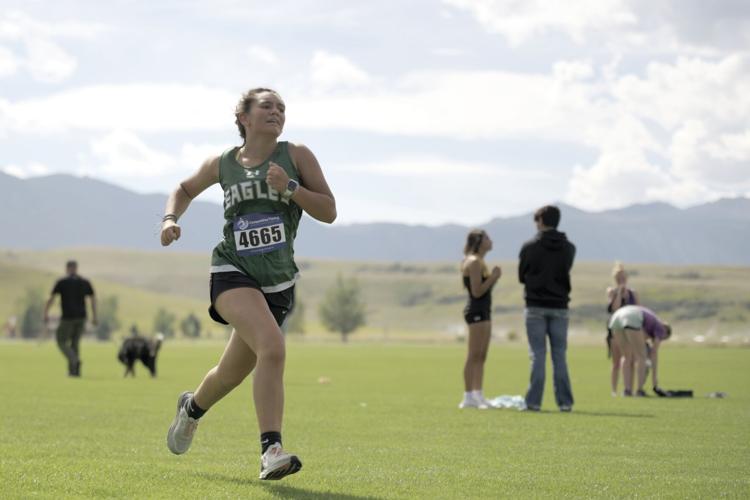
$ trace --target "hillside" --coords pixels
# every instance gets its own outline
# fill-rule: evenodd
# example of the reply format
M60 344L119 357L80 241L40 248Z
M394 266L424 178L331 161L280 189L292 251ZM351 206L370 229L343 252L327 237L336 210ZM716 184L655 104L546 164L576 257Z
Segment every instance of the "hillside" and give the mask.
M99 295L114 294L119 297L124 327L133 322L149 331L157 307L166 307L181 317L193 311L219 335L222 328L211 322L205 313L208 302L208 261L206 255L169 251L150 252L101 249L68 249L50 251L0 252L0 321L4 321L27 287L40 287L46 294L68 258L78 258L81 274L92 279ZM305 328L310 336L326 335L317 318L317 308L323 294L339 275L357 277L367 303L368 325L359 335L377 338L406 337L452 339L466 331L461 312L465 299L455 262L423 263L352 262L300 259L302 278L298 286L298 298L305 306ZM631 265L631 285L637 289L643 302L674 323L677 338L688 339L700 334L717 343L724 337L734 343L750 340L750 268L734 267ZM574 267L571 332L582 341L589 339L598 342L606 320L604 290L609 285L611 264L581 262ZM495 333L498 337L523 336L522 291L516 280L515 261L501 262L503 276L493 295Z
M57 175L20 180L0 172L0 195L4 209L0 215L0 248L33 249L98 246L131 250L159 250L158 229L166 198L161 194L141 195L94 179ZM750 198L723 200L686 209L655 203L593 213L562 205L563 217L560 227L578 247L578 261L603 261L650 262L666 264L750 265ZM423 226L389 223L323 225L305 216L302 221L296 245L297 254L302 257L364 261L452 261L459 258L468 227L459 225ZM219 205L196 200L182 219L183 236L175 248L184 251L209 251L221 237L222 210ZM515 259L521 244L533 235L534 229L531 215L490 219L493 207L487 206L488 223L482 225L495 240L494 257L503 260Z

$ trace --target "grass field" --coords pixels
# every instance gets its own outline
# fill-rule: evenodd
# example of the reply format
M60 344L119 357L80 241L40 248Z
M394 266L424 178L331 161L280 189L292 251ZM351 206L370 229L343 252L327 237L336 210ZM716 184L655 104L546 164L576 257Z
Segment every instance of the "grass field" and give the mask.
M137 367L137 379L122 379L122 368L115 360L116 344L83 343L83 379L66 379L63 359L52 343L0 343L0 425L0 498L127 497L136 498L307 498L311 499L589 497L749 498L750 490L750 349L688 348L666 345L662 351L662 385L667 388L693 388L698 398L689 400L611 398L608 386L608 363L601 348L574 346L568 352L576 404L572 414L556 412L549 379L541 414L504 410L458 410L463 345L414 346L359 343L340 345L294 341L289 344L286 377L287 398L284 443L304 460L302 472L275 484L257 481L259 444L248 380L204 417L190 453L177 457L166 451L165 436L179 391L193 388L220 355L221 343L166 343L161 354L159 379L150 379ZM519 346L492 346L484 387L489 396L523 393L528 369L525 350ZM715 390L727 391L727 399L708 399L704 395ZM319 384L319 377L330 377L329 384Z

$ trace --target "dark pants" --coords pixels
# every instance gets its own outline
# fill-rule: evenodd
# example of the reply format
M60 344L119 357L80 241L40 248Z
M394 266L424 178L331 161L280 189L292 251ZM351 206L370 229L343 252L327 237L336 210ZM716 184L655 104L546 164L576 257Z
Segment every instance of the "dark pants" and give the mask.
M79 347L80 339L85 327L85 319L61 319L56 334L56 340L61 351L68 361L68 366L69 374L73 375L77 373L80 362Z
M539 409L541 405L545 382L546 348L546 339L549 338L554 377L553 375L556 404L560 407L572 407L574 401L569 377L566 359L568 319L568 310L536 307L528 307L525 311L525 319L531 364L530 384L525 398L528 408Z

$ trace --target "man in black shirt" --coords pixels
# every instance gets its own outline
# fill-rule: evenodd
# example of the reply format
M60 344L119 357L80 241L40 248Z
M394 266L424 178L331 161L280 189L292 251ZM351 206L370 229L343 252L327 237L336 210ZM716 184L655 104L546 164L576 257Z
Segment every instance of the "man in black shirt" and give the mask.
M45 325L49 320L49 310L53 303L56 294L60 294L61 300L62 316L56 334L57 343L64 356L67 358L69 375L75 377L79 377L81 365L79 353L79 346L80 338L84 330L86 318L85 296L89 296L92 310L92 322L95 326L97 321L95 296L90 282L77 274L77 263L69 260L66 265L67 276L57 281L45 306L44 315Z
M524 244L519 254L519 281L524 284L525 319L531 362L530 384L525 399L528 410L540 410L545 381L546 339L549 336L554 376L555 401L561 411L572 411L573 397L566 361L569 293L571 289L570 274L575 254L575 246L567 240L566 234L556 230L560 219L560 210L554 206L545 206L536 211L534 218L538 232L535 237Z

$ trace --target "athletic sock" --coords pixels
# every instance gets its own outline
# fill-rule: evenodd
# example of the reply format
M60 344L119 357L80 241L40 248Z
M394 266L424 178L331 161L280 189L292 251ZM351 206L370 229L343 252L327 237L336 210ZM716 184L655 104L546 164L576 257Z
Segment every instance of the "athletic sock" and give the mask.
M262 454L265 453L268 448L275 443L279 443L281 445L282 441L280 432L272 431L261 433L260 439L262 450Z
M484 399L482 390L475 390L471 391L471 396L480 401Z
M473 400L473 395L471 391L467 391L469 392L464 392L464 401L469 401Z
M200 408L195 402L194 398L191 396L189 400L186 402L185 407L187 414L190 418L197 419L201 418L205 414L207 410Z

